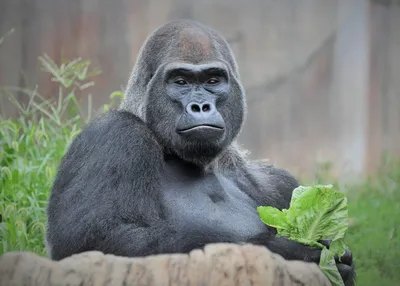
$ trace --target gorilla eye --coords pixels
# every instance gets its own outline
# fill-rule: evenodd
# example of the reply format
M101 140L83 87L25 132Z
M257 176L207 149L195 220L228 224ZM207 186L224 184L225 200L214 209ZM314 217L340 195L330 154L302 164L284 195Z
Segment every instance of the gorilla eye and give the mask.
M208 80L207 83L210 84L216 84L220 81L219 80L215 78L212 78Z
M188 83L184 80L182 79L178 79L173 82L179 85L185 85Z

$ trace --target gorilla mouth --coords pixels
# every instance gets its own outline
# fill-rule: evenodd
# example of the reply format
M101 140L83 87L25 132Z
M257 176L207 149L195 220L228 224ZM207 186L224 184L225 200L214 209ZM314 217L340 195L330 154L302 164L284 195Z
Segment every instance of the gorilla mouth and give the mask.
M178 130L178 133L182 136L188 139L199 141L208 140L218 140L222 137L225 132L225 128L223 126L208 124L200 124L202 125L198 125L192 126L188 128Z
M224 130L224 127L218 126L219 125L205 124L200 124L202 125L191 126L191 127L179 130L178 131L183 133L186 132L197 130L204 130L211 129Z

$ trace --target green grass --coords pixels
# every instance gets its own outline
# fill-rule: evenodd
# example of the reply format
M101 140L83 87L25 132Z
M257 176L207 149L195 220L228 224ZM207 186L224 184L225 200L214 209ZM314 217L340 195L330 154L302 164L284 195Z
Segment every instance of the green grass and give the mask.
M349 204L349 209L350 225L345 237L345 241L353 254L356 265L357 277L357 285L366 286L386 286L399 285L396 281L400 281L400 180L400 158L390 158L385 156L381 167L377 172L362 182L345 185L333 180L329 175L329 171L332 166L330 163L321 166L320 172L316 174L315 183L332 183L347 195Z
M48 100L42 97L36 89L32 91L24 89L4 87L0 88L0 96L7 96L18 108L20 115L14 119L0 119L0 253L23 250L35 252L40 255L46 255L44 248L44 237L46 218L45 210L50 188L60 161L72 140L79 132L83 124L90 120L90 113L91 107L89 103L88 116L83 116L80 103L75 95L77 90L81 92L94 84L89 79L100 72L96 70L89 70L89 62L81 59L77 59L57 66L47 55L39 58L43 70L51 74L52 78L59 86L57 100ZM13 93L17 91L24 93L29 99L29 103L25 107L15 100ZM111 95L111 104L115 104L114 99L119 97L122 93L116 92ZM109 109L108 104L103 109Z
M373 180L368 180L354 189L354 193L349 194L349 216L353 218L354 222L347 235L347 243L354 254L357 268L358 280L358 285L378 285L382 286L397 285L400 280L400 167L400 162L390 162L385 165Z
M75 94L77 90L82 91L94 84L89 79L98 73L89 71L89 63L80 59L57 66L46 56L39 58L44 71L50 73L59 87L58 100L50 101L42 98L36 90L24 90L13 88L0 88L0 95L9 97L20 110L20 116L13 119L0 119L0 254L10 251L29 251L45 256L44 237L46 218L45 210L50 189L59 162L72 140L92 115L84 116ZM400 241L399 237L400 217L400 161L386 163L373 178L345 188L349 201L349 212L352 222L346 237L346 242L354 254L358 275L358 285L396 285L395 281L400 280ZM30 100L26 106L21 106L12 98L15 91L24 92ZM121 97L120 91L111 95L111 104L115 105L114 99ZM326 178L318 174L317 181L323 182ZM109 109L107 104L103 109Z

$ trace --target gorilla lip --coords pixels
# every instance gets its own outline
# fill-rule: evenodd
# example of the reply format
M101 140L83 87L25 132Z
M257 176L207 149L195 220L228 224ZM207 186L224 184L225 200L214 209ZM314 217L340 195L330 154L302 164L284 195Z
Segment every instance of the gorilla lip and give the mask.
M180 132L184 132L182 133L189 131L195 130L208 129L213 129L224 130L224 127L219 126L215 125L207 124L203 124L194 126L184 129L178 130Z
M223 134L225 129L224 126L213 125L209 124L200 124L184 129L178 129L178 133L182 136L183 136L189 139L198 140L215 140L220 139Z

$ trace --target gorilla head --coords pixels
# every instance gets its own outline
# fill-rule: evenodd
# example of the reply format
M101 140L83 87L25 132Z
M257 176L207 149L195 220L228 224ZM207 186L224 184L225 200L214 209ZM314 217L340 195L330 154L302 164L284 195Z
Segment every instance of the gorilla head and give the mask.
M120 108L133 112L140 117L154 133L163 146L166 153L178 156L184 160L203 166L209 163L235 140L243 124L245 113L245 94L239 79L238 69L232 53L226 41L215 31L197 22L187 20L170 22L156 30L147 40L141 50L127 87L126 97Z

